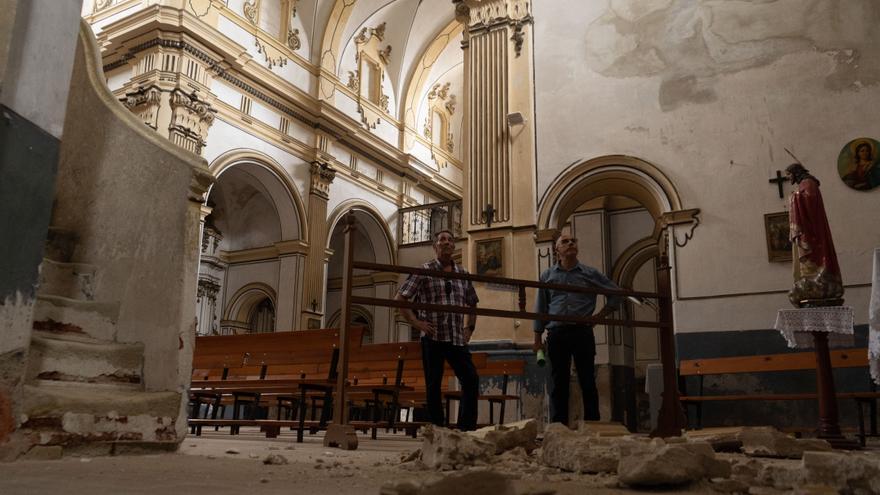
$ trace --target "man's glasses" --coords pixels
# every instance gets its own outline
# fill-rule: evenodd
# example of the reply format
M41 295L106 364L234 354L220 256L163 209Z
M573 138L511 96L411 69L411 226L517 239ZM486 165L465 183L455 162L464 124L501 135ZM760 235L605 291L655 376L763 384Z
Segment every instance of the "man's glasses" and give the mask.
M577 244L577 239L575 238L567 238L559 241L559 243L564 245L569 244Z

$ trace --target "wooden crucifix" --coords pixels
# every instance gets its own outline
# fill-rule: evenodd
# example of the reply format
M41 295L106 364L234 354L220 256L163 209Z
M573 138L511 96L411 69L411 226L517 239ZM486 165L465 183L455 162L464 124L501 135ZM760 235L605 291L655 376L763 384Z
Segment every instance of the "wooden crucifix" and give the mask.
M496 211L491 204L487 204L486 208L482 213L485 218L487 223L487 227L491 227Z
M776 170L776 178L769 179L768 183L775 183L778 188L778 193L780 198L784 198L783 183L787 182L787 178L783 176L780 170Z

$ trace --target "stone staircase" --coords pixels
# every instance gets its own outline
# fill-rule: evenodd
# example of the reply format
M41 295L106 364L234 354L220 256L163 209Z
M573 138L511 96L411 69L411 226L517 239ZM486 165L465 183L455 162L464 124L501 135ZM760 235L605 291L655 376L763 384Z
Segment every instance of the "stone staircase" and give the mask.
M141 343L116 342L116 323L120 308L119 302L95 300L96 266L71 262L77 240L72 233L51 227L41 271L24 390L24 413L28 418L21 427L34 445L63 449L64 453L110 454L147 448L176 448L175 422L178 417L181 397L176 392L150 392L145 390L143 372L144 349Z

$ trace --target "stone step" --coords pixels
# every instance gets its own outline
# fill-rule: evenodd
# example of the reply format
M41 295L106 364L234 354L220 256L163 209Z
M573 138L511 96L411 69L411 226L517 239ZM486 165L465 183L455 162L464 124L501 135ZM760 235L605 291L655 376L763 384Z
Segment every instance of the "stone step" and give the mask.
M34 309L34 329L54 333L60 335L78 335L106 342L114 342L116 333L116 322L118 317L119 307L119 302L110 303L94 301L83 301L60 296L44 295L38 294Z
M72 258L79 237L72 231L58 227L50 226L48 230L47 238L44 250L44 257L59 262L70 262Z
M66 450L81 445L99 442L138 442L144 444L174 442L176 438L175 425L183 398L181 392L146 392L129 386L37 380L24 384L22 430L34 433L39 445L62 445Z
M28 370L27 377L30 381L36 379L75 382L137 384L142 383L143 356L144 348L142 344L128 344L80 341L54 338L51 333L35 331L32 337L28 360Z
M95 265L55 261L44 257L40 270L38 293L48 295L59 296L77 300L94 300L94 285L96 270Z

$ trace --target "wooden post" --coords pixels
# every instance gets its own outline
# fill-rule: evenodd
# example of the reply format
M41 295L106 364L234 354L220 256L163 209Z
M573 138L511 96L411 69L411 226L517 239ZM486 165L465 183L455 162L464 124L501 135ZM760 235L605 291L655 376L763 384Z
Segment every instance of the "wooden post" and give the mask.
M814 339L814 349L817 361L817 394L819 417L818 438L828 441L835 449L859 449L860 447L858 443L843 436L839 427L838 408L827 336L827 332L811 332Z
M659 310L659 320L669 324L660 328L661 336L661 361L663 369L663 385L662 404L658 417L658 423L656 429L649 434L653 437L663 437L680 436L682 431L686 426L686 421L681 406L676 375L676 357L672 311L670 268L667 250L667 246L661 245L657 271L657 285L660 298L658 302ZM661 236L661 243L668 243L666 234Z
M336 403L333 409L333 422L328 427L324 439L324 447L337 447L347 450L355 450L358 446L358 440L356 432L352 426L347 424L347 413L346 384L349 356L349 347L348 336L351 324L351 306L353 267L353 238L356 227L354 212L349 212L345 217L346 224L344 230L344 246L342 295L341 306L342 310L339 337L339 359L336 390Z

